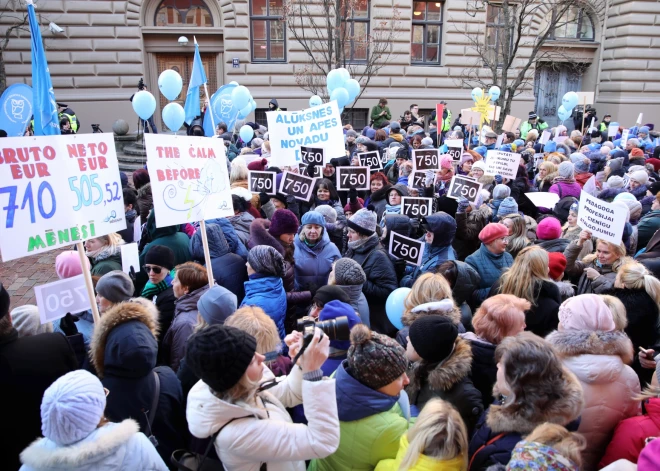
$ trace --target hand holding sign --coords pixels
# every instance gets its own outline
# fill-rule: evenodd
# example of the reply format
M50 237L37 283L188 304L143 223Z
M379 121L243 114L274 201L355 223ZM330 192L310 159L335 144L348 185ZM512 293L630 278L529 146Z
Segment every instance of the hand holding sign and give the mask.
M409 264L419 266L421 263L424 251L424 242L407 237L392 231L389 246L389 253L396 258L404 260Z
M447 196L454 199L458 199L461 197L465 197L468 201L472 203L476 202L482 187L482 184L475 180L458 175L455 175L451 180Z
M589 231L594 236L612 243L617 244L621 244L627 213L626 208L617 204L609 203L594 197L583 191L581 191L577 224L582 228Z
M286 171L283 174L280 185L279 192L284 194L293 196L301 201L310 202L316 179Z
M378 151L371 151L369 152L359 153L358 156L361 166L369 167L371 171L376 171L382 169L382 162Z

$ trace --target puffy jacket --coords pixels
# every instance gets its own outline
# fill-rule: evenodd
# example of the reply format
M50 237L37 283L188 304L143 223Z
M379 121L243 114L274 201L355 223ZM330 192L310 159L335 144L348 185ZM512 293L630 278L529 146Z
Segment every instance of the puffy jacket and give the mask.
M258 276L252 275L249 280L244 283L245 289L245 297L239 307L246 306L259 306L275 322L282 340L285 336L285 329L284 324L287 307L286 295L283 286L281 278L272 276Z
M462 456L447 460L435 458L420 454L417 460L412 467L408 468L409 471L464 471L465 461ZM395 459L389 459L381 461L376 467L374 471L398 471L407 451L409 445L406 434L401 437L398 451Z
M383 186L381 189L374 192L365 200L364 207L366 207L370 204L373 205L376 213L378 222L380 222L383 213L387 204L387 195L389 191L392 187L392 185L388 184Z
M244 296L244 283L248 277L246 264L242 257L230 251L229 246L219 225L213 224L206 224L206 229L213 276L216 282L236 295L239 305ZM190 240L190 249L193 259L205 266L205 257L201 231L201 227L193 236Z
M134 224L139 224L139 220L137 220L138 214L136 210L132 209L125 213L126 229L121 230L116 232L122 237L125 243L130 243L134 242Z
M290 374L276 386L258 393L257 399L264 407L232 404L218 399L203 381L199 381L191 390L188 397L187 418L191 433L198 438L210 437L224 427L215 440L214 445L226 468L235 471L258 471L264 462L267 466L268 471L305 471L305 460L325 457L336 451L339 441L339 424L337 416L337 403L335 397L335 380L325 379L317 382L303 381L300 368L293 368ZM294 424L285 408L299 405L304 401L308 425ZM272 373L266 368L262 380L273 378Z
M150 182L142 186L138 191L137 197L137 201L140 213L141 224L145 224L147 222L148 218L150 212L153 207L153 202L151 185Z
M638 242L637 246L638 250L645 248L650 240L658 229L660 229L660 210L652 210L641 218L637 226L638 228Z
M545 250L549 253L557 252L558 253L563 253L571 240L563 238L557 238L559 239L545 240L538 240L534 241L534 245L537 245Z
M247 212L244 212L237 215L227 218L231 224L234 228L239 239L246 247L250 237L250 226L255 219L252 215Z
M198 314L197 303L199 299L208 289L208 285L177 298L175 305L175 314L171 325L164 336L161 355L162 363L171 367L175 372L178 370L179 364L185 355L187 340L192 334L197 323L197 316Z
M96 257L91 259L91 274L94 276L102 276L111 271L118 270L122 270L121 255L121 251L119 247L114 248L106 247L108 248Z
M571 196L580 199L581 187L577 182L569 183L561 181L556 183L552 185L548 191L555 194L559 195L560 199L569 196Z
M455 216L457 227L456 236L452 245L456 251L457 259L463 261L470 255L479 249L481 243L478 238L478 234L488 223L493 213L491 208L487 204L482 204L478 209L467 212L457 212Z
M398 450L400 437L408 430L408 411L401 410L400 399L405 397L405 391L398 397L389 396L364 386L346 371L346 361L340 365L335 374L336 383L336 396L340 426L340 442L337 451L326 459L314 460L310 463L308 471L372 471L381 460L395 458ZM403 399L404 409L407 407L405 399Z
M585 471L595 470L611 439L614 429L619 422L629 417L639 415L640 411L639 403L632 398L640 392L640 384L637 375L627 364L631 363L634 355L631 342L623 332L555 331L546 338L557 350L567 368L575 374L582 386L585 405L581 417L581 422L578 430L587 439L587 447L582 453Z
M513 264L513 257L506 251L500 254L494 254L482 243L479 249L471 255L466 258L465 262L474 268L480 274L480 280L479 289L475 291L474 296L476 304L480 304L487 296L492 286L499 278L504 270Z
M174 295L172 286L168 286L170 287L154 296L151 300L158 310L159 331L157 336L158 340L158 346L160 351L165 334L171 325L174 317L175 310L176 298Z
M241 241L238 236L236 231L228 218L217 218L215 219L207 220L205 224L215 224L219 225L228 244L230 252L234 253L242 257L247 262L248 252L245 245Z
M473 292L479 287L480 281L480 275L473 267L466 263L457 260L453 260L457 272L456 281L452 290L452 296L455 302L458 306L461 312L461 322L467 330L472 330L472 320L473 314L468 302L471 297Z
M587 263L576 260L582 249L576 242L572 242L566 248L564 252L567 262L565 274L571 277L579 277L579 280L576 294L588 294L593 293L598 294L602 294L606 291L613 288L617 273L613 270L613 265L604 265L598 266L594 261ZM593 280L589 280L584 272L585 268L595 268L601 275Z
M309 246L303 241L302 231L294 238L295 252L295 284L297 290L316 289L327 284L328 276L332 268L332 264L341 257L338 249L331 241L325 227L321 238L313 248Z

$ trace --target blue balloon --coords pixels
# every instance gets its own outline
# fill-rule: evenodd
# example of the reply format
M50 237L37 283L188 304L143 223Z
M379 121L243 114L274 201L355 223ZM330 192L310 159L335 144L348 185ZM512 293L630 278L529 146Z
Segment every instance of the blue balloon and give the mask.
M156 109L156 101L154 97L150 92L144 90L136 93L133 98L132 102L132 106L134 110L139 117L144 120L148 120L154 113Z
M239 111L238 117L239 119L243 119L247 117L252 111L252 103L248 103L244 108Z
M335 89L342 88L345 81L346 81L338 69L333 69L328 73L327 78L327 82L326 80L328 90L332 93Z
M179 130L183 124L185 120L185 113L184 109L180 104L176 103L170 103L164 107L162 113L162 117L164 122L170 130L175 132Z
M390 322L399 330L403 328L402 319L404 311L404 302L411 289L403 287L402 288L398 288L391 292L386 301L386 313Z
M248 89L244 86L238 86L232 91L231 98L234 106L240 110L249 104L252 98Z
M565 94L562 99L562 106L563 106L565 110L570 111L578 105L579 99L579 98L576 92L570 91Z
M252 127L248 125L244 125L240 128L239 135L240 137L244 143L247 143L251 141L254 135L254 131Z
M571 116L571 112L570 110L566 110L564 106L562 104L558 109L557 114L560 119L562 122L566 120Z
M312 107L321 105L323 102L321 98L317 95L313 95L309 100L309 106Z
M476 87L472 90L471 95L472 99L476 102L479 99L483 97L483 90L480 88Z
M340 75L344 82L344 84L341 85L345 87L345 83L345 82L351 79L350 72L346 69L342 67L337 69Z
M181 92L183 83L181 76L175 70L169 69L161 73L158 79L158 85L161 92L168 100L175 100Z
M257 107L257 104L255 100L253 99L251 99L250 103L251 107L251 111L255 111Z
M491 96L491 100L493 101L497 101L501 94L501 92L500 88L496 86L491 86L488 92Z
M338 107L342 108L350 102L348 91L344 88L336 88L331 92L330 97L330 101L337 101Z
M349 95L349 102L352 102L356 99L360 92L360 85L358 81L354 79L349 79L344 85L344 87L347 91Z

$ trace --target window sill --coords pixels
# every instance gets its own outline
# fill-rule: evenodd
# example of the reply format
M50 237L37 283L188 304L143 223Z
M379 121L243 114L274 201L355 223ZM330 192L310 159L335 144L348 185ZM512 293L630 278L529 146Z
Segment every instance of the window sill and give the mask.
M590 48L597 49L600 45L600 43L593 40L588 40L566 39L563 38L559 39L548 39L544 45L552 46L551 45L566 47L577 47Z
M442 67L442 64L440 63L417 62L416 62L411 62L411 66L422 67Z
M288 63L286 59L282 60L256 60L252 59L251 62L253 64L286 64Z

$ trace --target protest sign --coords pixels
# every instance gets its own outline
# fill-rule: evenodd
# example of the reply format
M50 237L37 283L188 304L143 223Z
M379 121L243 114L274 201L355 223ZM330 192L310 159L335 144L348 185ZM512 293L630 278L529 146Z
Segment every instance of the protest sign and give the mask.
M302 162L301 147L324 147L324 164L332 158L345 156L343 128L339 111L336 100L314 107L297 111L276 111L266 112L271 148L271 166L292 166Z
M370 180L369 182L370 171L370 167L345 166L337 167L337 189L338 191L354 189L359 190L369 190Z
M537 207L541 207L549 209L553 209L555 205L560 199L558 194L547 192L529 192L525 194L530 201Z
M276 175L274 172L262 171L248 171L248 182L249 190L253 193L265 193L272 196L276 194Z
M518 129L522 121L522 120L511 115L506 116L506 117L502 126L502 130L509 132L513 132L517 129Z
M551 136L551 132L547 131L543 131L539 140L540 143L542 144L546 144L550 138Z
M156 223L157 227L169 226L234 215L224 144L221 140L192 136L183 136L146 133L145 138L145 146L152 191Z
M440 170L440 164L439 153L438 149L412 149L413 171L428 170Z
M389 253L396 258L404 260L409 264L419 266L421 263L424 251L424 246L425 242L404 236L395 232L391 232L391 235L389 247Z
M469 202L474 203L477 199L482 188L482 184L475 180L459 175L454 175L451 180L447 195L449 198L458 199L461 197L465 197Z
M323 166L314 166L314 171L312 177L315 178L323 178L322 172L323 170ZM309 176L308 171L308 165L304 163L300 163L298 167L299 167L299 174ZM294 174L295 172L295 167L294 169Z
M538 169L540 165L544 162L544 154L542 153L535 153L533 159L534 157L534 168Z
M607 133L608 139L615 139L616 135L618 134L619 128L619 124L617 123L612 123L608 126Z
M133 229L133 239L135 242L139 242L141 238L142 232L142 226L140 222L141 220L139 216L138 214L138 216L134 222Z
M500 175L505 178L511 179L515 179L520 165L520 154L516 153L503 152L498 150L488 150L486 157L486 167L484 173L490 175Z
M5 138L0 141L0 249L4 261L31 255L122 230L126 228L123 196L114 144L113 134L96 133L56 136L23 137Z
M369 167L371 171L376 171L382 169L382 161L380 155L378 151L368 151L370 152L358 153L357 155L361 166Z
M34 286L35 296L42 324L62 318L68 313L76 313L88 310L92 307L88 296L86 290L84 275L79 275L73 277L46 284Z
M575 92L578 96L578 104L586 105L589 104L594 104L594 102L595 92L591 91L593 92Z
M499 149L501 146L503 142L503 140L505 136L505 134L503 133L498 136L495 146L496 149Z
M132 267L134 272L139 272L140 270L139 258L138 243L131 243L129 244L124 244L120 246L121 252L122 269L125 273L130 274Z
M592 175L587 181L584 185L583 189L582 190L593 196L596 196L599 192L600 191L597 186L596 184L597 180L597 176L596 175Z
M577 225L582 228L591 232L593 237L605 240L615 244L620 244L622 239L625 222L626 222L627 212L625 207L614 203L609 203L592 196L582 190L580 197Z
M627 144L627 141L629 137L629 129L623 129L621 135L620 144L621 148L625 148Z
M296 174L284 170L279 189L279 192L284 194L293 196L297 199L307 202L310 202L316 179L303 175Z
M468 109L461 110L460 123L464 125L479 125L481 118L481 114L475 111Z
M24 136L27 127L33 113L32 105L33 101L33 93L32 88L28 85L20 83L16 83L6 88L0 99L0 127L6 132L8 137L19 137Z
M432 214L432 206L433 198L419 197L401 197L401 208L400 213L411 218L417 218L426 217Z
M447 146L448 150L447 154L451 156L454 161L460 160L463 149L463 139L446 139L443 143Z
M636 121L636 124L639 126L641 126L643 118L643 113L640 113Z
M408 185L413 188L417 188L424 187L425 185L426 171L418 171L416 172L412 172L410 176L409 177L409 182L411 182L412 180L412 185Z
M308 164L320 165L320 166L324 165L325 160L324 157L324 148L311 147L301 146L300 156L301 156L303 163Z

